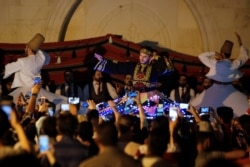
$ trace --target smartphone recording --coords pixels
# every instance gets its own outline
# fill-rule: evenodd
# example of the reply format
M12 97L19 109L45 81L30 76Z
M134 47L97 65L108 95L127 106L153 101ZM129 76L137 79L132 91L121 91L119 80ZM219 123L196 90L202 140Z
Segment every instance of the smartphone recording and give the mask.
M180 103L179 105L181 113L185 116L186 115L190 115L192 114L187 111L189 108L189 104L187 103Z
M8 119L10 119L10 115L12 108L11 106L7 105L2 105L1 108L6 114L8 117Z
M69 105L70 104L61 104L61 110L65 111L69 111L70 110Z
M163 104L158 104L157 109L156 116L163 116L164 114L164 108Z
M41 78L42 77L38 76L34 78L34 84L37 84L41 82Z
M52 117L54 116L54 112L53 107L49 107L48 110L48 114L51 118Z
M80 98L78 97L69 97L68 99L68 103L71 104L79 104L80 102Z
M131 97L132 98L137 96L137 92L133 91L129 91L131 92L128 92L128 97Z
M171 104L169 108L169 118L173 121L175 121L177 119L178 115L178 106L175 104Z
M39 138L39 149L41 153L43 153L49 150L49 137L46 135L40 135Z
M89 107L89 106L88 102L84 101L83 103L82 101L80 106L85 108Z
M180 103L179 105L181 110L182 109L186 109L187 110L189 108L189 104L187 103Z
M96 104L96 109L99 111L101 111L109 107L109 106L108 102L103 102Z
M201 107L199 111L201 115L202 114L209 114L210 112L210 108L208 107Z

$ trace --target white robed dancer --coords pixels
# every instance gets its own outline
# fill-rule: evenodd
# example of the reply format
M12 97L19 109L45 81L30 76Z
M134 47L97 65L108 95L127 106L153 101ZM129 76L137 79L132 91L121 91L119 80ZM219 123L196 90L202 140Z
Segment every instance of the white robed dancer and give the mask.
M243 46L240 35L237 33L235 33L239 43L240 48L240 52L238 57L232 61L229 59L231 55L233 44L231 41L226 40L224 44L221 49L221 53L215 52L206 52L199 55L200 61L205 65L210 68L208 73L205 75L210 79L214 80L214 84L209 88L205 90L193 100L192 99L191 104L197 108L204 107L212 107L215 109L221 106L226 106L231 107L234 111L235 116L239 116L246 113L246 112L249 107L247 96L239 91L233 87L232 82L240 78L244 74L239 71L239 68L245 64L249 57L248 49Z
M14 73L14 79L11 88L16 88L15 90L10 93L10 95L12 95L14 99L18 99L17 98L21 92L25 94L30 91L31 91L31 88L34 84L34 79L36 76L40 76L40 71L44 65L48 65L50 61L50 57L46 52L42 51L39 49L42 43L44 42L45 38L40 34L36 34L30 41L26 46L25 51L26 57L17 59L17 61L15 62L9 63L5 65L4 77L2 78L7 78ZM38 98L42 96L44 96L50 101L56 104L58 109L59 104L63 103L67 103L67 97L66 97L52 93L44 89L41 89L39 93Z

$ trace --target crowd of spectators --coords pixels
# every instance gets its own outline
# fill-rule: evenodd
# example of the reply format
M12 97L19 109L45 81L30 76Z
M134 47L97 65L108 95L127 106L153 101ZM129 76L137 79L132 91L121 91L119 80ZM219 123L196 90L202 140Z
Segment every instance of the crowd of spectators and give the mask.
M174 166L178 167L185 166L209 166L215 163L242 166L250 164L248 146L250 142L250 116L246 114L239 117L235 117L232 108L226 106L222 106L216 109L209 108L209 113L205 114L201 114L199 110L190 105L187 111L193 121L189 121L178 107L178 115L175 120L170 119L167 111L153 119L147 119L144 106L141 102L139 94L133 99L138 109L138 115L120 113L117 108L117 104L112 100L108 100L108 105L111 109L113 113L109 120L103 120L93 100L87 100L88 106L88 111L84 114L79 113L79 104L69 104L69 109L55 112L55 105L51 102L47 100L43 101L38 96L42 84L35 84L32 88L29 100L22 94L16 99L8 95L2 95L0 102L0 166L28 165L45 167L50 166L59 166L63 167L70 166L147 166ZM49 146L47 150L41 152L41 148L40 137L44 135L48 137ZM8 106L12 109L7 115L3 106ZM52 114L50 110L52 107Z

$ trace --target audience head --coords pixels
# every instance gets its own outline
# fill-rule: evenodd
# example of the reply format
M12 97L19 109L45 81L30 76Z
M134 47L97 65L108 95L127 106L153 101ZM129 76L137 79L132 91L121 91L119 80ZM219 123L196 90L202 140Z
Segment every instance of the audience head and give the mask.
M64 76L65 82L70 83L74 82L74 74L73 70L69 69L65 71L64 72Z
M211 86L213 83L214 82L210 79L206 77L203 79L203 80L202 84L204 89L208 89L210 86L211 88Z
M179 76L178 83L180 87L186 87L187 85L187 76L184 74L180 74Z
M77 125L78 127L78 122L77 117L73 116L71 113L67 112L67 113L60 114L57 119L57 130L59 134L67 136L71 136L71 137L76 133Z
M89 123L90 121L93 126L94 127L98 125L99 121L99 114L98 110L89 110L86 115L87 116L87 120Z
M41 83L42 85L45 84L49 84L47 83L51 82L50 76L48 70L42 69L40 75L41 73Z
M133 116L129 115L123 115L119 117L118 124L118 129L121 135L122 134L126 134L133 131L134 125L134 120Z
M114 124L110 122L104 122L100 124L96 127L96 138L95 138L97 143L99 146L100 148L100 144L102 146L116 146L118 141L118 133L116 128Z
M132 86L133 79L132 75L128 74L126 76L125 74L124 83L126 86Z
M92 140L93 134L93 127L91 123L86 121L82 121L84 122L79 123L77 131L79 137L84 141L88 141Z
M96 70L95 72L94 70L93 79L94 81L101 82L103 79L103 73L100 71Z
M167 148L167 145L169 141L169 135L168 135L160 129L155 129L151 131L150 130L148 137L146 141L147 147L147 154L152 156L158 156L162 157Z
M227 124L231 124L231 122L233 118L234 115L233 110L232 108L224 106L220 106L222 107L218 107L217 110L217 114L223 122Z
M197 123L195 130L196 136L196 144L202 145L204 150L206 150L210 148L212 143L213 135L214 137L213 133L213 129L210 122L208 121L199 121L201 122Z
M149 130L151 131L155 129L163 129L165 133L169 133L169 122L168 118L167 118L164 116L159 116L157 117L151 121L150 125L150 129Z
M43 120L41 130L41 134L44 134L49 136L50 137L54 138L56 137L58 133L57 132L56 125L56 121L57 121L56 117L47 117Z

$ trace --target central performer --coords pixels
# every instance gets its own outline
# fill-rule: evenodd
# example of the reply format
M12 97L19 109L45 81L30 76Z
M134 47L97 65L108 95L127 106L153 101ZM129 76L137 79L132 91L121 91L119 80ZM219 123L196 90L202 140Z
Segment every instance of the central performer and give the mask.
M121 74L125 75L129 74L129 75L133 76L133 89L140 92L141 93L141 97L142 103L149 98L155 95L160 95L159 91L157 91L158 81L159 76L167 74L174 71L173 63L172 63L167 54L163 56L160 56L149 47L144 47L140 48L139 63L135 62L118 62L110 60L104 59L102 55L95 53L95 56L99 61L94 68L94 70L97 70L112 74Z

